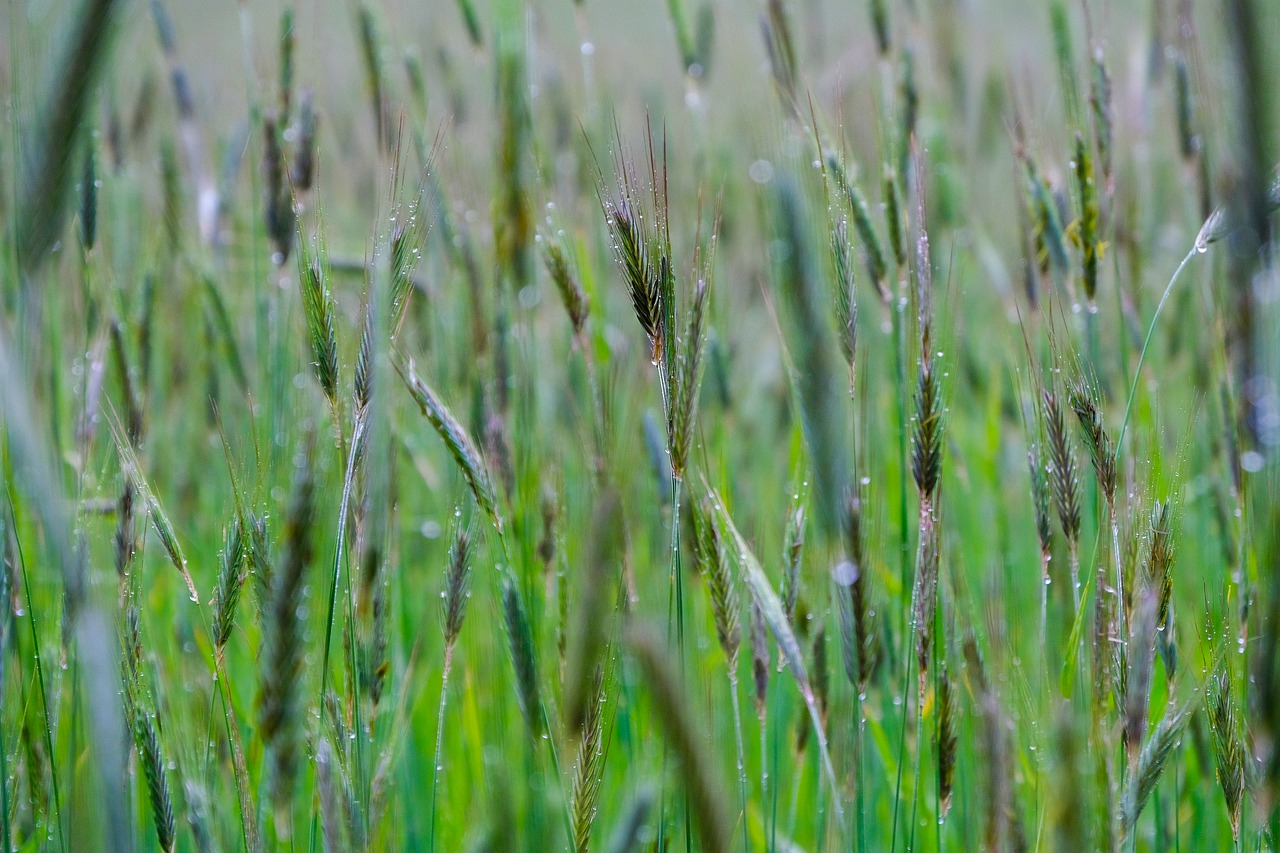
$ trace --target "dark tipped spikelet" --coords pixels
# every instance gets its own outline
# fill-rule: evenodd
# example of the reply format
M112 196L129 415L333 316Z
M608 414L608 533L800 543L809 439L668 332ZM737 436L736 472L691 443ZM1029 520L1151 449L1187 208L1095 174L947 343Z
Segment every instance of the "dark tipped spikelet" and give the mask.
M297 139L290 177L295 191L299 193L305 193L311 190L314 184L316 156L316 144L318 128L318 118L314 110L311 90L304 88L299 101L297 121Z
M887 57L890 47L889 22L886 0L871 0L870 9L872 24L872 29L875 36L878 53L882 58Z
M1094 116L1094 127L1100 173L1109 195L1113 177L1113 119L1112 82L1101 47L1094 47L1091 58L1090 101Z
M937 605L937 593L940 558L937 526L931 516L922 514L914 594L915 647L919 677L919 695L922 702L925 695L933 643L934 621Z
M478 504L499 530L502 530L502 520L498 513L493 480L484 458L470 436L434 391L414 372L412 362L397 357L395 365L419 408L439 435L462 472Z
M740 644L740 625L738 596L729 568L728 557L712 509L703 501L693 502L694 546L695 562L707 585L718 640L724 653L732 679L736 679L737 662Z
M861 498L856 493L847 503L845 534L848 559L833 569L833 578L841 590L838 594L838 613L846 674L851 684L860 692L865 690L879 660L879 650L871 623L873 615L870 604L868 570L864 552Z
M954 776L958 749L956 696L948 669L944 661L939 673L938 692L938 776L939 820L945 819L951 807Z
M1047 390L1043 396L1043 414L1050 446L1050 482L1052 494L1063 532L1073 548L1079 539L1081 517L1078 475L1062 408L1056 397Z
M788 510L784 537L783 560L784 571L780 590L783 606L788 620L794 627L796 623L796 611L801 582L801 571L805 541L806 515L806 503L807 493L802 490L793 491L793 497Z
M86 251L91 251L94 247L96 237L98 200L97 195L97 155L93 137L91 134L83 154L79 192L79 232L82 248Z
M159 847L168 853L173 850L175 841L174 817L164 754L160 744L154 718L139 705L135 706L131 723L136 748L146 784L147 792Z
M283 124L288 122L292 104L294 72L294 53L296 41L294 27L294 14L291 6L285 6L281 13L279 36L280 79L279 83L280 119Z
M568 250L562 239L548 239L542 240L544 264L556 288L571 324L575 337L582 335L588 315L589 303L569 256Z
M262 169L264 192L263 206L266 231L274 250L276 263L282 265L286 262L292 249L295 232L296 218L291 185L287 179L286 165L281 145L282 132L274 115L267 115L263 120L263 154Z
M821 713L820 717L824 727L828 719L830 692L830 671L827 656L826 629L824 624L820 624L814 632L812 641L813 691Z
M1217 778L1225 799L1234 839L1238 840L1245 787L1245 746L1241 732L1238 714L1231 692L1231 684L1226 672L1222 670L1215 674L1210 680L1206 696L1206 703L1212 736Z
M469 594L471 567L471 553L470 534L464 525L458 525L455 529L449 552L449 563L446 571L444 605L444 635L446 649L451 650L456 642L461 630Z
M226 534L224 547L221 556L221 564L215 587L213 631L215 649L222 649L229 640L233 629L236 609L245 577L245 567L248 554L242 525L238 516L232 520Z
M519 707L531 734L536 735L542 728L542 713L536 659L532 633L526 606L516 584L508 577L504 577L502 584L502 600L503 616L515 674Z
M1079 420L1097 479L1109 507L1114 507L1117 476L1115 448L1105 428L1094 390L1084 379L1072 384L1068 394L1068 402ZM1058 460L1055 455L1055 467Z
M768 642L767 628L763 614L759 606L753 601L750 607L750 632L752 656L753 699L758 715L763 715L766 703L768 685L770 674L770 652Z
M331 404L336 404L338 376L337 349L333 300L328 287L327 275L323 265L323 260L311 258L308 252L302 250L299 254L299 278L314 372L323 392Z
M259 731L268 750L268 790L279 815L290 804L301 751L300 739L302 726L301 692L304 662L303 647L304 622L302 612L307 571L314 556L313 531L315 519L314 487L309 448L298 463L285 530L285 556L274 576L265 618L258 703Z

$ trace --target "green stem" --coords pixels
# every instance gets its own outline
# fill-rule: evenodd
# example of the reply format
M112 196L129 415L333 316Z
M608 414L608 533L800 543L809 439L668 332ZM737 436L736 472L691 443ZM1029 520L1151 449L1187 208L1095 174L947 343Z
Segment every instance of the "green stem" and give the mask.
M1163 294L1152 317L1134 373L1127 400L1124 417L1116 442L1116 457L1122 452L1124 439L1141 375L1141 371L1155 330L1158 318L1183 270L1193 257L1201 252L1199 248L1193 247L1178 265Z
M437 806L437 792L438 782L441 766L441 749L447 697L447 688L454 648L451 643L445 650L440 698L438 707L436 740L432 770L432 786L431 790L428 851L435 851L435 833Z

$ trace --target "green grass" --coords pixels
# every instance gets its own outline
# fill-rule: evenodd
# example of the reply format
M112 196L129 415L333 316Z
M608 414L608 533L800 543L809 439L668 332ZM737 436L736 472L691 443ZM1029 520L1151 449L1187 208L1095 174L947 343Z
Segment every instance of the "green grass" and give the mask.
M0 122L0 828L8 850L350 850L1264 850L1280 846L1280 485L1276 233L1280 21L1258 0L1214 4L930 3L521 2L130 5L94 0L47 9L9 2L0 13Z

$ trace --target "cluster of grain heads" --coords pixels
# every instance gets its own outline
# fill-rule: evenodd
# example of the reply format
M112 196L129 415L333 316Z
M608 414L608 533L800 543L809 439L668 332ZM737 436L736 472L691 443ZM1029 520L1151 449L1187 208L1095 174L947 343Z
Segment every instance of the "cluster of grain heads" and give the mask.
M681 763L683 783L689 798L691 819L695 821L702 849L708 853L728 853L734 829L722 795L724 785L715 772L715 763L707 752L709 741L700 730L681 684L680 678L670 661L671 655L649 631L635 627L628 635L628 646L653 697L655 706L664 709L659 716L664 735Z
M292 836L291 804L299 765L303 725L304 633L303 605L307 580L306 575L314 557L315 491L312 453L309 442L295 462L294 482L284 532L284 556L274 576L264 618L258 699L258 727L267 757L267 795L274 810L277 835L283 840Z

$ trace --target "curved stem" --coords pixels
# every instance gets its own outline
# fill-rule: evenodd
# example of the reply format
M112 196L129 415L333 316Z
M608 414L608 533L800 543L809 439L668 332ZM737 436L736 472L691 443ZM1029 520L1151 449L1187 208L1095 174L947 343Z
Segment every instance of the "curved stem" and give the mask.
M1127 400L1124 417L1116 442L1116 452L1117 458L1121 452L1125 435L1146 355L1153 337L1159 316L1183 270L1193 257L1200 253L1200 249L1193 246L1177 267L1166 288L1152 317L1134 373Z

